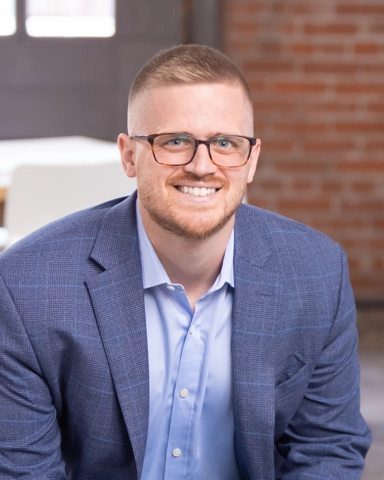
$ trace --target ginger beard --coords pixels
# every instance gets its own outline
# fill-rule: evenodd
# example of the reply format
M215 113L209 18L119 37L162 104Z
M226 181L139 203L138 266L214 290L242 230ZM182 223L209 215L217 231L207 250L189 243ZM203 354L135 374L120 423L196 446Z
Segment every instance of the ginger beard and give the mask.
M137 169L138 196L149 217L163 229L176 236L190 240L202 240L212 236L223 228L231 219L242 202L246 189L246 182L234 192L226 178L212 175L201 178L190 172L186 172L168 179L165 184L166 194L159 195L153 180L147 176L144 167L139 162ZM220 185L219 195L224 199L219 204L209 205L202 203L194 205L187 204L182 206L175 199L173 190L178 185L189 182L187 181Z

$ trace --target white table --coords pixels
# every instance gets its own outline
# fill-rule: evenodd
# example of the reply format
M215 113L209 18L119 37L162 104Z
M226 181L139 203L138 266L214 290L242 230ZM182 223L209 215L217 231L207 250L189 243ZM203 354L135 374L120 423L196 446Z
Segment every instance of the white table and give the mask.
M0 140L0 201L4 200L7 189L11 183L13 170L18 166L27 164L74 165L95 164L109 162L120 162L120 156L116 141L112 142L80 136L72 136L70 137L63 137L9 140Z

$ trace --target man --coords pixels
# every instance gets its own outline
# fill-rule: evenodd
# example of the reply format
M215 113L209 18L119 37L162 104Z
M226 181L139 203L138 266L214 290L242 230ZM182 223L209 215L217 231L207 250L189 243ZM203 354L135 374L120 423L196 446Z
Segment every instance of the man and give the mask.
M126 175L137 178L137 194L76 213L39 230L2 254L0 263L1 381L0 478L46 479L183 480L359 479L370 442L370 432L359 412L359 374L356 350L355 309L344 251L327 237L291 220L241 203L248 183L254 178L261 142L253 138L253 114L249 89L237 67L222 53L204 46L188 45L162 51L142 68L131 87L128 112L129 136L121 134L118 142Z

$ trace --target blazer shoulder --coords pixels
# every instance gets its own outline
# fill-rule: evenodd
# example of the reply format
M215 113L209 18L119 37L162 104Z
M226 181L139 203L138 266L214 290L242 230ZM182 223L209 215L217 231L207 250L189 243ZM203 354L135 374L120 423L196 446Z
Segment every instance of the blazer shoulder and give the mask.
M122 204L126 197L111 200L71 214L51 222L28 235L6 249L0 255L0 273L4 266L10 265L14 262L20 264L23 258L36 258L37 262L37 255L44 251L45 255L76 251L87 242L92 244L98 233L105 217L116 207Z
M276 271L287 270L288 265L294 268L297 273L302 272L308 273L315 268L317 272L336 268L335 265L341 265L341 259L345 254L341 246L325 234L299 222L272 212L248 205L242 205L236 215L235 240L239 251L248 251L248 257L252 257L252 250L265 252L266 263Z

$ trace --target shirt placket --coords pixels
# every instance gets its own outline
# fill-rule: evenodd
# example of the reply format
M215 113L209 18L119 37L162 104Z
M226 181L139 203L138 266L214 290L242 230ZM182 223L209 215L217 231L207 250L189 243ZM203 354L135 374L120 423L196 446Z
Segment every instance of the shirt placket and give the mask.
M194 436L192 430L198 425L194 416L199 388L200 377L204 355L204 345L200 336L200 313L197 308L184 341L174 392L168 442L166 454L165 474L164 478L177 478L182 479L187 470L193 446L190 439Z

